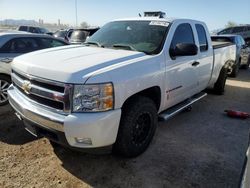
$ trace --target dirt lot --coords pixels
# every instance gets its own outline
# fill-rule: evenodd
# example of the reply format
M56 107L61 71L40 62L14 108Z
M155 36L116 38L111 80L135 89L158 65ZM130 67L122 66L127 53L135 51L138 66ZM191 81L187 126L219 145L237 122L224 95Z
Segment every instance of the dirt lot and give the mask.
M56 187L210 187L237 187L247 145L250 123L250 119L246 120L233 119L229 118L223 114L224 109L237 109L250 112L250 70L246 71L242 70L238 79L231 79L227 81L226 94L223 96L210 95L201 101L195 104L191 112L184 112L167 122L160 123L154 139L148 150L139 157L132 159L123 159L112 155L100 156L90 155L64 149L59 147L54 150L47 139L37 139L33 137L23 129L22 123L17 120L9 106L0 108L0 187L47 187L51 186Z

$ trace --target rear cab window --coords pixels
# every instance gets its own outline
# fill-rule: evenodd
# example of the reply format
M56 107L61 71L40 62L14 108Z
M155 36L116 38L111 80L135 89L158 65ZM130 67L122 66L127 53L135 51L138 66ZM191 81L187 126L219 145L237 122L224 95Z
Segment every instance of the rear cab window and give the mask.
M196 29L199 41L199 44L200 52L203 52L208 50L208 44L206 32L204 28L201 24L195 24Z

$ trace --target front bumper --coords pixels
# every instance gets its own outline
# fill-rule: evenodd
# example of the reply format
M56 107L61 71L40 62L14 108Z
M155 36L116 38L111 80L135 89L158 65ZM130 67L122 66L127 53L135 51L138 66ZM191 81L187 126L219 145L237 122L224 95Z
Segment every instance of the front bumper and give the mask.
M121 109L106 112L92 113L83 113L61 114L60 113L47 108L46 107L32 101L24 95L17 89L13 85L12 84L8 90L9 102L14 109L17 113L23 119L27 129L33 134L37 135L39 131L37 130L46 130L47 133L52 133L46 135L54 135L53 137L47 136L44 134L42 134L50 139L62 144L67 145L78 148L96 148L109 146L114 144L117 136L121 113ZM88 143L83 142L79 142L78 139L83 140L88 140Z

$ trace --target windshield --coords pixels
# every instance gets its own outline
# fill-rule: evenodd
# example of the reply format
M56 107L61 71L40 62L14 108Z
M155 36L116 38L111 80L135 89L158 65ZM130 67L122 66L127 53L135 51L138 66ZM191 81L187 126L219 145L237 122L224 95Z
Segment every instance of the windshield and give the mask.
M111 22L105 25L86 41L92 43L96 42L99 46L118 49L117 48L128 50L134 50L146 53L147 54L158 54L162 49L167 31L169 23L165 21L114 21L116 22Z

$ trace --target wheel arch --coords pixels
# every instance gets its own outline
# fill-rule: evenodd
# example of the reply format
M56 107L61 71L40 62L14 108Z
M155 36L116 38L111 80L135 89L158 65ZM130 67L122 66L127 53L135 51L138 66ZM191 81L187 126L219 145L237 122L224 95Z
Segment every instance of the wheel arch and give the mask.
M162 100L161 97L161 88L158 86L152 86L154 87L147 88L132 95L126 99L122 106L123 109L129 102L131 100L136 97L141 96L147 97L149 98L155 103L157 111L160 109L161 101Z
M11 80L11 76L8 74L4 73L0 73L0 77L1 76L9 77Z

